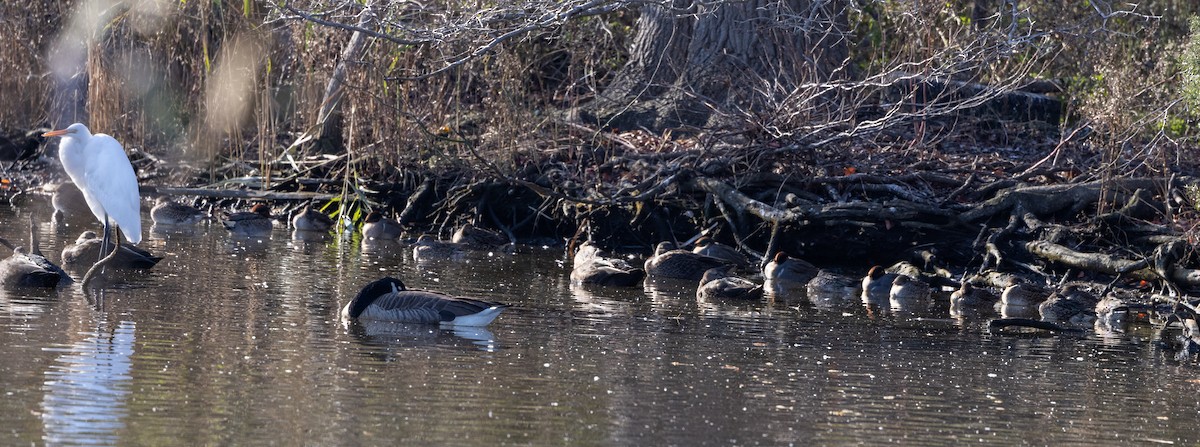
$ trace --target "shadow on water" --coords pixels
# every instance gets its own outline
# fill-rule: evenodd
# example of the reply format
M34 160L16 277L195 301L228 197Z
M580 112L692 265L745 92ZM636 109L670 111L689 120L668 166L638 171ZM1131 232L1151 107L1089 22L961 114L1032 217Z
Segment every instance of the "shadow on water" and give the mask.
M920 443L941 445L1137 441L1196 443L1194 420L1200 409L1194 394L1195 366L1176 364L1151 347L1151 333L1034 337L988 335L985 319L951 319L938 304L903 312L864 308L857 297L824 301L819 308L787 294L746 301L697 300L693 282L653 282L634 288L570 285L567 261L559 250L524 246L519 254L471 252L454 261L415 262L411 246L400 242L367 243L324 235L295 235L281 227L265 238L232 237L217 223L205 222L189 228L152 228L140 246L165 259L149 271L110 277L100 289L84 293L77 283L51 291L0 290L0 426L7 428L4 444L203 444L636 445ZM513 304L487 329L471 330L407 324L342 322L338 312L363 284L386 275L402 278L408 286ZM44 219L36 229L51 260L92 223ZM0 222L24 222L30 213L49 217L49 204L33 200L22 208L0 208Z

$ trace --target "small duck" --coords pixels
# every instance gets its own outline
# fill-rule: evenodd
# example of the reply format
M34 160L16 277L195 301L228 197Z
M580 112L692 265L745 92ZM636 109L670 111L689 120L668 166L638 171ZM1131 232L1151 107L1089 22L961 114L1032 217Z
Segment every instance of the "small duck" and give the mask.
M700 280L696 298L703 300L724 299L733 299L756 300L762 297L763 287L747 279L735 276L733 272L736 265L731 264L707 269Z
M877 265L870 268L867 275L862 280L861 293L861 297L863 304L874 305L882 305L885 303L890 303L890 296L892 284L899 275L892 273L887 273L882 266Z
M700 238L695 242L695 246L691 252L724 260L735 264L739 267L748 267L750 264L746 256L733 247L717 242L709 237L705 236Z
M341 311L342 318L350 319L414 323L438 324L445 327L484 327L493 321L509 305L463 297L455 297L432 291L408 290L400 279L386 277L367 284Z
M460 260L464 258L468 249L464 244L440 241L435 239L432 235L425 234L420 236L413 246L413 256L416 261Z
M96 259L100 259L100 249L103 242L94 231L84 231L77 239L74 245L65 247L62 252L61 257L63 264L69 267L84 267L92 265ZM109 265L119 268L140 269L149 269L155 266L162 258L151 254L150 252L128 243L122 243L116 258ZM114 242L110 241L103 253L111 253Z
M773 258L764 268L763 273L766 282L765 287L776 295L787 295L791 292L803 289L818 273L817 267L801 259L791 258L784 252L780 251Z
M366 217L361 229L364 239L369 240L395 240L402 236L403 232L403 227L393 219L387 218L377 211L371 211Z
M657 244L655 255L645 261L644 269L648 277L661 278L670 278L699 281L707 270L729 264L726 260L698 254L686 250L678 249L674 243L667 241Z
M1038 305L1045 300L1048 293L1044 288L1033 284L1023 282L1007 286L1001 295L1001 299L998 304L1000 313L1002 318L1038 318Z
M52 205L55 210L51 218L55 222L61 222L66 218L84 218L92 216L90 209L82 192L73 182L65 182L51 188L53 192L51 198Z
M334 220L330 217L318 211L311 206L306 206L303 211L293 216L291 223L293 228L298 231L327 232L334 226Z
M462 244L471 249L489 249L502 247L510 243L509 239L500 233L490 230L476 227L468 223L457 229L451 239L452 243Z
M70 276L62 269L43 256L36 247L36 241L34 241L34 249L30 251L15 246L6 239L0 237L0 243L13 251L12 255L0 261L0 286L9 287L32 287L51 288L72 282Z
M250 236L257 236L266 235L270 233L273 227L273 223L271 219L270 208L267 204L259 203L251 207L248 212L237 212L229 214L222 221L223 226L232 233L237 235Z
M895 278L889 291L889 302L893 310L909 311L917 309L928 301L932 292L930 286L924 282L907 275L898 275Z
M1038 307L1042 321L1055 323L1078 327L1083 326L1092 326L1096 319L1096 307L1100 299L1085 287L1077 284L1067 284L1044 301Z
M644 270L631 266L626 260L605 256L600 249L589 243L584 243L576 252L572 271L570 276L573 283L578 284L592 284L625 287L633 286L639 283L645 276Z
M961 282L960 288L954 291L950 296L950 315L956 317L976 314L993 309L999 299L999 297L985 289L976 288L969 282L965 280Z
M157 199L155 205L151 210L151 215L153 222L157 225L179 226L195 224L204 218L203 212L191 206L178 203L165 196Z
M1124 332L1133 319L1130 316L1130 308L1123 299L1117 298L1114 294L1109 293L1097 304L1095 310L1097 317L1095 323L1095 329L1099 332Z
M858 299L860 293L859 288L859 281L849 276L823 269L818 271L814 277L806 283L805 289L808 298L817 308L830 309L839 309L851 307Z

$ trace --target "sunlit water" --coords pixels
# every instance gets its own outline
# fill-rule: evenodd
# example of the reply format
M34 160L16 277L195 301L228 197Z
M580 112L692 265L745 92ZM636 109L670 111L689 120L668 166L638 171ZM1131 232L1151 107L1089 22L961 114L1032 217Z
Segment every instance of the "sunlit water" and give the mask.
M1200 442L1200 368L1165 359L1144 330L1118 336L1017 337L988 335L978 327L942 320L870 319L865 312L822 312L787 302L703 303L684 285L628 289L573 289L559 249L528 248L516 256L480 254L460 263L414 264L407 249L391 246L365 252L354 243L296 241L282 228L263 241L230 237L218 224L203 224L187 232L148 231L142 246L166 258L147 275L126 279L85 294L77 283L50 293L0 291L0 445L206 445L541 445L886 444L1099 444ZM410 286L502 301L513 305L485 331L449 331L427 326L364 327L339 321L338 311L364 284L385 274L400 277ZM25 242L29 214L36 215L43 251L56 261L62 246L93 225L86 220L64 227L51 224L48 201L34 197L19 208L0 207L3 236Z

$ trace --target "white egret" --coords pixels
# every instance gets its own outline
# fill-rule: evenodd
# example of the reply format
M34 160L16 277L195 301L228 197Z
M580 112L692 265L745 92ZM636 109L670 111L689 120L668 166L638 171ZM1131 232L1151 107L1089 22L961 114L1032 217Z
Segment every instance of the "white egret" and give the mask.
M59 147L59 158L65 170L75 184L82 192L90 210L103 225L103 246L107 247L109 242L109 218L113 220L130 243L140 243L141 237L140 198L136 175L123 147L115 138L103 133L92 134L83 123L74 123L66 128L43 133L44 137L62 137Z

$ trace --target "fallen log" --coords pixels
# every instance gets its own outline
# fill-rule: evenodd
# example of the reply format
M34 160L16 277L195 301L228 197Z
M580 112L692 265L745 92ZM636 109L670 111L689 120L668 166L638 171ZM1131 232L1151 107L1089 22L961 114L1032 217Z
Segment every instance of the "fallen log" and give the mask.
M1103 194L1110 192L1116 192L1121 194L1107 199L1123 202L1127 200L1126 195L1138 189L1150 189L1162 184L1163 180L1146 178L1127 179L1099 180L1085 183L1038 186L1018 186L1004 190L994 197L979 204L973 209L964 212L958 217L964 222L972 222L990 218L997 215L1008 213L1019 205L1026 211L1042 217L1065 211L1076 212L1080 211L1085 207L1100 200Z
M260 191L244 189L218 189L171 187L146 185L140 187L140 191L145 195L195 196L217 198L229 198L259 200L284 200L293 201L316 200L328 200L342 196L337 194L308 192L292 192Z
M1149 262L1145 260L1135 261L1098 253L1090 253L1080 252L1061 245L1046 241L1033 241L1025 244L1026 250L1031 254L1042 259L1058 263L1076 269L1110 275L1125 275L1136 279L1151 280L1156 280L1160 278L1158 274L1154 272Z

